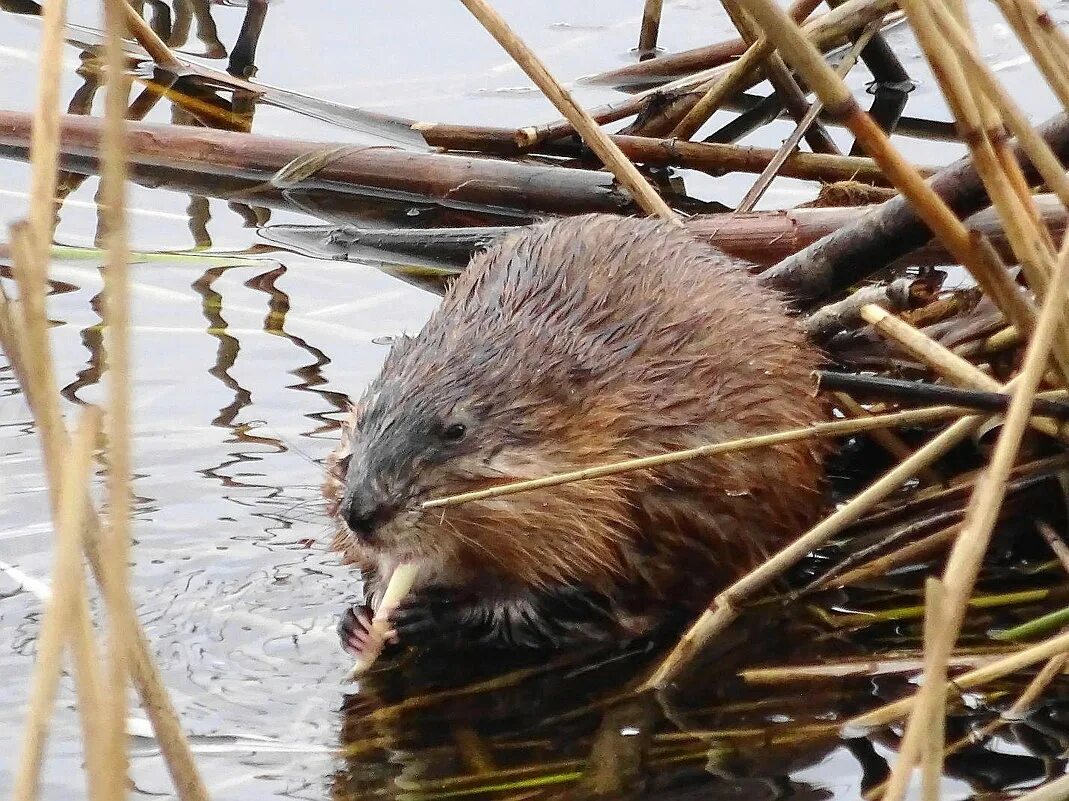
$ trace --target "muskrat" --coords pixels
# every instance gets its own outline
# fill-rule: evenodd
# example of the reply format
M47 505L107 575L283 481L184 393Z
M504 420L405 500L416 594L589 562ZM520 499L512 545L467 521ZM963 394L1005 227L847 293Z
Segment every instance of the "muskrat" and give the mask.
M822 445L811 439L423 511L421 502L461 492L636 457L804 426L826 416L812 376L821 358L776 292L759 284L741 260L718 251L664 221L591 215L537 224L509 234L472 259L418 335L398 340L343 427L342 444L329 460L324 493L338 526L335 546L363 569L369 604L397 564L414 560L421 566L417 586L390 619L401 642L420 632L450 633L460 640L540 647L645 634L674 611L692 614L709 602L713 593L809 526L822 510ZM346 612L338 629L348 650L360 651L368 623L366 606Z

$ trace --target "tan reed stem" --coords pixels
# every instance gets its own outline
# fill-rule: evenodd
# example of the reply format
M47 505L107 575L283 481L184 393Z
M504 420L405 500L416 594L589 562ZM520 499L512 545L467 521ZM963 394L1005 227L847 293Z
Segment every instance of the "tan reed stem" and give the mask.
M966 387L988 391L1005 392L1007 387L980 370L964 359L930 338L906 322L890 314L880 307L871 304L862 308L860 315L880 333L893 340L919 359L953 382ZM1063 440L1069 438L1069 433L1049 418L1031 418L1030 423L1038 431Z
M109 699L106 738L111 769L108 798L120 801L126 797L128 765L126 727L129 674L128 661L132 638L122 614L123 599L129 585L131 489L129 485L132 468L130 437L130 342L129 249L126 227L125 117L130 83L125 68L122 35L132 9L125 0L104 0L107 77L106 111L102 142L101 211L105 232L104 309L104 332L107 360L108 515L103 559L113 579L103 586L108 614L108 671Z
M1067 44L1063 34L1056 28L1041 25L1038 20L1047 17L1047 12L1035 3L1019 0L995 0L1008 24L1012 27L1063 107L1069 110L1069 72L1069 59L1066 52Z
M774 45L762 33L729 68L719 79L715 79L706 92L678 123L668 136L688 141L736 89L741 81L758 67L774 49ZM805 19L819 6L819 0L801 0L791 5L790 14L792 18Z
M887 136L860 107L850 91L774 0L740 0L787 60L822 100L830 113L843 121L896 187L909 199L920 216L958 261L971 269L975 260L966 227L925 182L919 172L900 155L891 144Z
M99 524L95 513L89 513L83 538L85 550L96 580L103 587L105 598L119 598L121 602L120 614L126 629L133 634L128 658L131 673L181 801L207 801L207 791L199 775L176 713L170 700L127 588L110 586L111 574L100 539ZM22 334L3 342L5 349L18 348L20 343L28 346L12 358L12 363L37 367L22 371L27 383L22 385L41 437L46 471L57 471L68 446L68 436L55 401L58 396L46 333L47 322L41 307L39 316L30 316L38 311L21 303ZM29 257L29 236L25 225L14 225L12 229L12 243L17 265ZM17 269L15 278L20 278L26 271Z
M957 638L977 575L1005 494L1006 482L1014 465L1039 382L1043 375L1052 343L1064 317L1069 279L1069 237L1061 253L1032 338L1027 347L1024 360L1007 414L987 469L978 479L968 504L960 533L951 551L943 576L947 594L945 617L945 634L949 651Z
M806 96L780 54L774 50L764 60L764 69L765 75L787 112L796 122L801 123L808 113L809 105ZM749 44L754 44L760 39L761 31L745 9L739 6L737 0L721 0L722 5L743 39ZM821 123L810 123L810 128L805 135L812 149L816 152L839 154L839 149Z
M943 731L946 699L945 662L939 650L945 642L941 635L944 594L942 583L934 577L928 577L925 587L925 617L923 634L924 654L924 682L918 693L918 703L899 742L898 756L890 775L883 787L882 801L903 801L916 765L921 762L923 793L925 800L934 790L936 799L941 775ZM876 788L865 795L870 798L878 794L880 788ZM937 725L938 735L934 730Z
M818 591L825 588L846 586L887 574L888 571L915 558L924 556L954 539L960 530L960 524L955 524L939 530L918 540L909 543L881 557L876 558L841 574L815 583L812 591Z
M1050 264L1054 256L1054 247L1048 231L1039 221L1038 210L1020 168L1010 149L1001 116L985 95L976 96L980 88L967 76L956 49L946 47L946 37L934 21L935 4L920 0L903 0L902 5L942 87L965 141L969 143L975 165L1002 220L1009 240L1034 290L1042 297L1049 280ZM1069 382L1069 337L1063 336L1056 341L1055 354L1063 375ZM1006 291L990 293L993 300L1001 305L1010 293ZM963 37L968 40L964 10L959 8ZM1005 308L1006 316L1016 324L1014 308ZM986 289L985 275L977 278ZM945 12L949 25L955 17Z
M43 304L45 277L44 264L51 241L55 215L54 199L56 190L59 138L59 87L64 46L64 32L66 16L66 0L56 0L44 4L42 15L37 104L35 108L30 146L31 180L29 221L34 273L31 286L38 289L33 294L35 300L39 295Z
M763 34L754 44L750 45L739 59L731 64L727 72L712 84L705 94L690 110L669 134L670 138L689 140L719 108L726 98L732 94L742 80L761 64L774 47Z
M1064 570L1069 574L1069 546L1065 543L1054 529L1046 521L1040 520L1036 522L1036 526L1047 544L1051 549L1057 559L1061 564Z
M159 67L172 72L176 72L182 70L182 65L165 43L134 8L132 8L126 0L122 0L121 4L115 7L123 16L123 20L133 36ZM105 6L111 3L115 0L105 0Z
M99 411L90 406L84 413L71 451L65 464L62 479L55 482L54 489L59 503L54 512L56 532L52 593L45 610L38 639L38 653L27 708L26 722L23 728L23 745L19 760L12 797L14 801L32 801L38 797L40 769L60 675L62 650L74 623L75 605L81 562L80 530L86 509L84 501L93 448L99 428L100 418ZM74 627L74 633L81 634L81 628ZM94 765L94 773L100 768Z
M924 648L925 660L923 692L924 699L921 731L927 734L921 746L922 792L922 801L939 801L943 766L943 751L945 735L946 689L946 673L950 654L940 653L939 646L942 639L945 592L941 580L930 576L926 582L926 614L924 628Z
M1069 178L1061 164L1045 141L1035 131L1025 114L997 79L961 26L937 3L930 3L929 7L942 33L966 62L972 79L976 79L986 94L998 108L1010 129L1050 190L1065 204L1069 208Z
M789 136L785 139L775 155L766 166L736 208L736 212L743 213L751 211L772 181L780 168L797 146L808 129L817 118L823 109L823 102L817 97L811 104L803 119L799 121ZM879 31L882 24L882 18L871 23L856 40L850 50L836 68L836 74L844 78L856 63L861 52Z
M684 461L818 437L833 437L901 425L906 425L959 416L968 413L964 408L949 406L938 406L844 420L816 423L804 427L768 434L752 436L668 453L636 458L528 480L520 481L426 501L420 506L424 509L448 506L628 472Z
M982 741L991 736L1003 726L1021 718L1034 704L1053 680L1064 671L1069 660L1069 654L1063 653L1050 658L1036 674L1025 689L1008 710L988 724L947 746L943 756L951 755L965 747Z
M683 225L672 210L598 125L551 74L530 48L512 31L505 21L486 0L459 0L498 42L572 125L591 149L613 173L617 179L631 194L640 207L650 215L655 215L678 225Z
M638 50L640 54L650 53L656 49L663 7L663 0L645 0L638 43Z
M983 421L984 417L970 416L957 421L852 499L760 566L747 574L716 596L710 607L697 620L644 684L643 689L661 689L697 652L703 644L724 630L737 618L740 604L772 581L800 559L860 517L870 508L898 488L907 480L973 433Z
M1004 424L987 469L978 479L971 496L959 534L944 571L944 581L947 592L944 623L945 651L949 652L957 638L974 583L1004 496L1006 480L1015 460L1021 437L1027 424L1031 405L1053 338L1064 312L1067 284L1069 280L1069 240L1063 249L1033 337L1027 349L1024 362ZM877 725L897 717L896 710L909 710L910 703L897 702L853 721L856 725ZM1046 643L1065 640L1069 648L1069 635L1062 634ZM1062 651L1054 650L1038 658L1042 659ZM964 688L963 676L954 683Z
M1009 675L1039 662L1069 651L1069 632L1063 632L1053 637L982 666L957 677L947 687L948 692L954 690L968 690ZM906 697L849 720L845 728L850 732L885 725L899 719L910 712L918 701L918 693Z

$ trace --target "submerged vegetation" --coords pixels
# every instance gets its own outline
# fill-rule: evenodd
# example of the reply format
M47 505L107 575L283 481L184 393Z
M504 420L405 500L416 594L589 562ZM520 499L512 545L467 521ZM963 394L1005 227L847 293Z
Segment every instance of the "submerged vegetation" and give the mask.
M105 0L105 32L66 24L63 2L15 4L14 13L41 17L39 101L35 111L0 110L0 154L32 162L30 216L12 227L1 257L0 343L34 420L48 476L55 559L13 788L17 801L34 800L65 651L74 669L90 797L115 800L128 792L127 685L134 687L182 801L226 796L210 793L155 662L160 650L144 630L129 584L131 493L129 265L159 257L129 252L124 196L128 181L226 199L269 241L256 254L196 254L225 260L291 252L372 262L412 283L439 292L473 252L509 228L543 217L593 211L659 215L753 264L760 281L783 290L829 360L818 387L837 411L833 422L480 491L501 494L807 437L833 437L839 449L830 466L834 511L710 602L709 610L679 635L539 660L498 654L403 655L377 665L346 700L330 792L334 798L788 798L1019 797L1033 800L1069 797L1069 535L1066 501L1069 430L1069 239L1064 238L1069 192L1069 39L1035 0L996 0L1006 24L1064 109L1036 128L987 62L964 0L844 0L818 12L816 0L797 0L786 11L771 0L722 0L740 37L683 53L656 52L661 2L646 1L637 63L588 79L628 92L626 99L585 111L485 0L460 0L560 111L561 120L514 128L436 123L378 114L255 83L255 55L269 4L251 0L225 71L176 52L176 26L122 0ZM102 261L107 397L75 419L63 420L46 304L50 259L81 255ZM903 115L912 83L884 33L906 20L954 117L953 125ZM56 209L92 175L101 175L101 249L76 253L53 246ZM265 104L369 136L373 145L292 140L250 133L254 111ZM735 209L689 195L673 171L757 176ZM891 142L895 133L964 142L969 155L946 166L915 163ZM793 210L753 211L773 182L784 177L822 183L817 199ZM85 86L66 115L58 113L61 54L68 43L82 48ZM779 149L734 144L786 114L795 127ZM842 80L861 60L875 79L869 113ZM304 213L329 225L263 225L272 208ZM163 99L174 105L174 125L140 122ZM90 490L95 455L109 476L105 504ZM211 39L209 5L193 3L201 33ZM106 86L106 114L92 117L92 95ZM831 126L849 129L854 150L843 153ZM99 589L103 624L94 622L92 583ZM286 310L272 307L264 326L273 332ZM732 111L730 122L710 131L717 111Z

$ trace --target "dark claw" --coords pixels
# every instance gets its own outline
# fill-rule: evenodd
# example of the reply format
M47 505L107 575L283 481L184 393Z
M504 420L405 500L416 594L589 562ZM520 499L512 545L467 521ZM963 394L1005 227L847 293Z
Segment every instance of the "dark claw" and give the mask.
M414 644L421 638L449 633L460 621L461 615L460 610L464 609L464 602L453 589L437 587L429 587L407 596L391 614L390 621L397 634L399 641Z
M390 622L400 642L414 643L420 638L439 630L440 624L431 608L426 605L419 605L405 604L397 608L390 616Z

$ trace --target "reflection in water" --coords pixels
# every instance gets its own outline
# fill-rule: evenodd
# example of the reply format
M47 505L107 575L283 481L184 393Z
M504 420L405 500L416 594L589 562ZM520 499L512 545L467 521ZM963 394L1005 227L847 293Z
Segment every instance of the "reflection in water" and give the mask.
M222 296L212 288L212 284L226 271L233 268L216 267L208 270L196 281L192 284L193 289L202 297L202 311L208 322L208 333L219 340L214 367L209 370L209 374L221 381L226 387L234 392L234 400L220 410L218 415L212 421L212 425L230 427L240 411L249 405L251 398L250 392L239 385L229 372L236 362L239 349L238 340L227 332L227 323L222 315L223 307Z
M341 738L347 764L334 775L335 799L362 799L390 785L408 800L476 796L491 792L522 794L514 797L622 799L797 799L856 798L877 788L886 779L899 744L897 727L844 736L841 727L848 718L905 692L917 668L890 669L882 676L808 678L787 668L773 686L745 679L741 669L767 663L845 665L881 650L878 636L824 639L831 632L797 604L772 614L753 610L744 617L735 647L708 656L685 676L679 687L659 694L630 695L656 661L657 651L643 646L536 663L467 654L410 656L370 673L346 703ZM1069 702L1048 701L1023 721L1002 729L997 737L966 743L947 760L944 790L959 797L964 786L976 793L1032 784L1065 771ZM948 743L999 717L1000 707L952 710L948 725ZM996 695L1012 698L1023 689L1026 679L1012 679ZM917 640L899 638L898 647L915 649ZM792 643L792 653L783 653L778 643Z
M290 297L275 284L286 271L285 265L278 268L254 277L245 282L245 286L268 294L268 311L263 322L264 331L279 334L310 355L313 361L292 371L301 381L287 388L305 392L312 392L329 403L333 412L314 412L307 415L318 424L314 429L302 432L302 436L314 438L337 431L339 423L330 414L349 411L349 400L347 395L320 388L328 382L321 370L331 362L323 351L301 338L285 330L286 315L290 312Z

